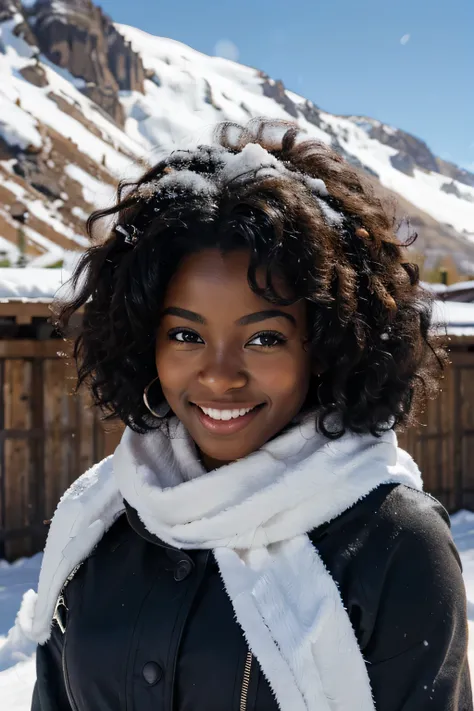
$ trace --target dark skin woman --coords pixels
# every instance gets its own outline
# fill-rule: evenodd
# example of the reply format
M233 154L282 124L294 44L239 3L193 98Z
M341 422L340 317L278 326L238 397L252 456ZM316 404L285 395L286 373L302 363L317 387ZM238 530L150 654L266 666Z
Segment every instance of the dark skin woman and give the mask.
M253 292L247 282L249 259L248 252L241 250L224 255L218 250L205 250L187 257L170 282L163 305L163 317L159 326L156 347L156 367L163 393L172 410L186 427L201 453L206 468L211 470L227 462L239 459L258 449L286 426L301 409L307 395L311 373L311 361L307 344L306 304L302 301L278 308ZM216 419L205 414L208 409L226 410L247 409L249 413L232 419Z
M413 458L398 448L395 429L413 426L443 374L447 356L431 328L431 304L405 246L397 240L395 220L364 178L328 147L308 139L290 124L260 120L246 126L219 125L213 145L171 152L137 181L120 185L115 206L92 215L88 225L92 243L76 270L72 300L57 304L58 325L73 340L79 385L88 385L95 403L107 417L118 418L127 426L117 451L84 474L61 499L48 536L31 631L39 646L32 711L278 711L473 711L467 653L466 601L460 565L444 507L422 491L422 478ZM71 328L77 310L84 309L80 327Z

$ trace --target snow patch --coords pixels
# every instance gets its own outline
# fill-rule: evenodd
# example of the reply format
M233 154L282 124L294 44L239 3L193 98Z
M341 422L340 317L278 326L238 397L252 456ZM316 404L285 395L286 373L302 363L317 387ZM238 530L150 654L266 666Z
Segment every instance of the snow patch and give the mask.
M76 165L72 164L68 164L65 168L66 174L75 181L81 184L84 200L90 204L98 208L105 208L113 204L113 199L115 194L115 190L111 185L97 179Z
M72 214L77 217L85 223L87 222L89 215L86 211L81 208L77 206L74 206L71 211Z
M57 292L70 278L71 273L63 269L38 269L29 267L25 269L7 268L0 268L0 299L5 301L10 300L36 300L48 302L52 301Z
M433 306L433 325L442 332L446 332L448 335L459 336L470 336L474 335L474 303L467 303L435 300Z
M23 110L4 95L0 93L0 137L11 146L24 150L29 147L41 148L42 144L42 139L37 127L37 121L33 116Z
M35 652L35 645L27 635L32 626L36 594L31 588L24 593L19 612L16 617L14 626L10 628L6 638L2 643L0 650L0 672L20 662L25 661Z

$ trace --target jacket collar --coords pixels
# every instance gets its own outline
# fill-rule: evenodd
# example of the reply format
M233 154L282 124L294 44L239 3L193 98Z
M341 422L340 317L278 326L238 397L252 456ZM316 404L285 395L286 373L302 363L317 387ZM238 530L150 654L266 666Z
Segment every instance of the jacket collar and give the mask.
M157 536L148 531L138 515L137 511L124 499L123 501L128 522L131 528L142 538L153 544L161 547L165 549L170 558L178 557L182 560L187 559L192 562L191 556L185 551L172 546L163 541Z

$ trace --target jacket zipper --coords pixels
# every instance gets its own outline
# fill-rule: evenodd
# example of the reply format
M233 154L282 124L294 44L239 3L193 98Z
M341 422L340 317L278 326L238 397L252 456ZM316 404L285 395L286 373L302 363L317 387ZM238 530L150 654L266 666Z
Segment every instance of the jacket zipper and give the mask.
M53 619L58 625L60 629L62 634L64 635L66 630L66 626L63 622L60 615L59 610L63 606L67 612L67 608L68 609L65 603L64 592L68 584L73 578L79 569L82 564L81 562L74 568L66 579L62 587L58 598L55 607L53 615Z
M60 612L60 608L63 607L67 612L67 608L65 603L65 599L61 591L61 593L57 600L53 616L53 619L57 624L61 632L64 636L66 628L65 623L62 619Z
M239 711L247 711L248 694L251 675L252 660L253 658L252 652L249 650L246 657L244 668L240 700L240 704Z
M53 619L57 624L63 636L63 643L61 655L61 659L63 676L67 698L72 711L78 711L77 706L75 703L70 686L65 656L67 633L67 625L66 614L68 610L64 595L65 588L75 575L81 564L78 564L72 571L64 583L57 601L54 612ZM65 609L64 618L64 622L61 616L61 608Z
M64 633L64 638L62 652L61 656L62 664L62 668L65 687L67 697L72 711L78 711L78 709L73 698L71 689L70 687L65 655L67 634L66 629Z

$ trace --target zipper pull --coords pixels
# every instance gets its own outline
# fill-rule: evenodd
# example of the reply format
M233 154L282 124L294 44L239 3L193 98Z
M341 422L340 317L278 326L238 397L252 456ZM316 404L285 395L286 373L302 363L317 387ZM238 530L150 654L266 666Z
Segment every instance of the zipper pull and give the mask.
M65 633L66 627L61 617L60 611L59 611L62 606L67 611L68 609L65 602L64 596L61 594L58 598L55 608L53 616L53 620L55 620L58 625L63 635Z

